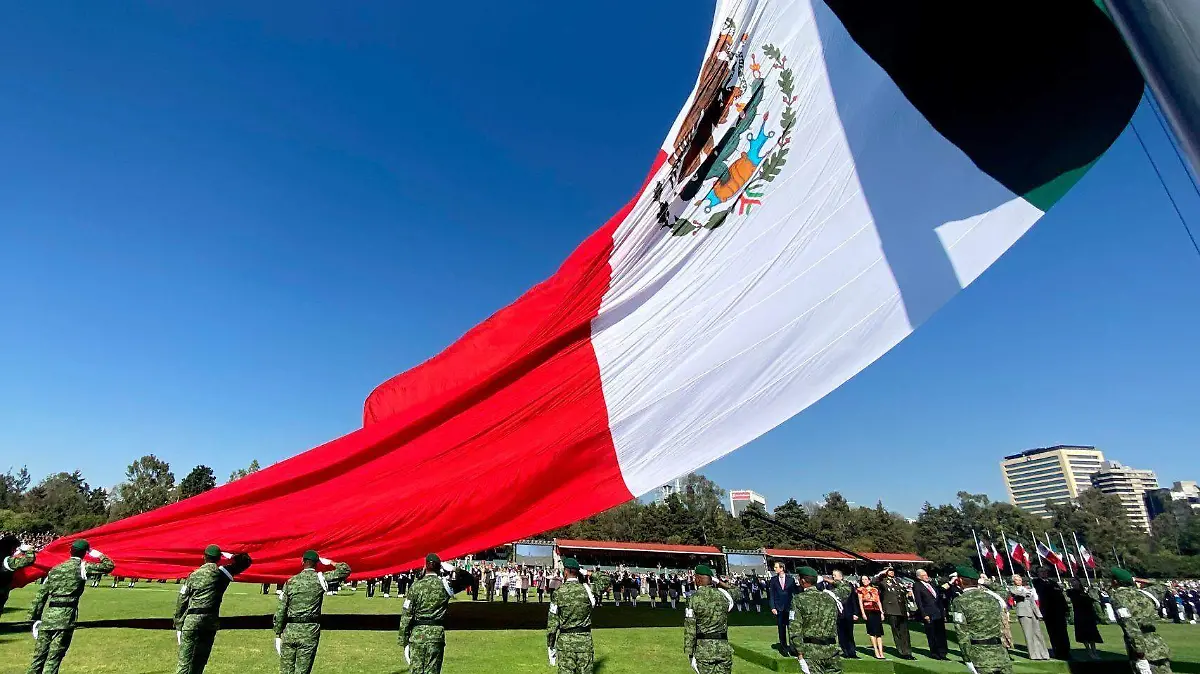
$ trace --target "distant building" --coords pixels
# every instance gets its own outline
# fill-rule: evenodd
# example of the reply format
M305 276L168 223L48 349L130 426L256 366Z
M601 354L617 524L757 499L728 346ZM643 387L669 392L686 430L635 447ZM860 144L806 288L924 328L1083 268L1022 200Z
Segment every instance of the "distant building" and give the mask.
M1118 497L1132 526L1148 533L1150 529L1150 518L1146 501L1147 493L1156 491L1159 487L1156 475L1152 470L1143 470L1131 468L1114 461L1105 461L1100 470L1091 475L1092 486L1104 493L1114 495Z
M1061 503L1076 498L1080 492L1091 486L1091 476L1100 469L1105 459L1102 451L1090 446L1059 445L1051 447L1032 449L1006 457L1000 462L1005 486L1012 504L1034 514L1049 518L1046 503Z
M677 494L682 498L682 483L681 478L677 478L671 483L665 484L659 487L658 491L658 495L655 501L659 503L665 502L670 495Z
M1172 512L1178 520L1183 521L1200 514L1200 488L1195 481L1176 481L1171 488L1159 488L1147 493L1145 498L1148 514L1151 520L1167 512Z
M766 508L767 501L764 497L751 490L734 490L729 492L730 506L731 513L736 517L740 515L742 511L752 503L758 503Z

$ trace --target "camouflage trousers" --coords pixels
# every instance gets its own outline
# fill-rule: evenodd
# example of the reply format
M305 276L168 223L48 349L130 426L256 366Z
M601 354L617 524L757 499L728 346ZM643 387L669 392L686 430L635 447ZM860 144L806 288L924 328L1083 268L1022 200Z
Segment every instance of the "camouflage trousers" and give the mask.
M792 646L798 652L803 654L812 674L841 674L842 668L840 649L836 644L830 645L805 643L797 639L792 641Z
M318 648L320 636L318 632L315 638L290 638L286 631L281 642L280 665L280 674L310 674Z
M726 640L715 640L701 639L696 642L693 656L698 674L731 674L733 663L732 649Z
M557 650L556 654L557 670L559 674L593 674L594 670L594 654L591 650L585 651L569 651Z
M216 634L216 630L200 629L202 630L182 630L178 652L178 659L177 674L201 674L204 670L210 657Z
M1013 670L1012 660L1007 651L1002 645L960 644L964 657L964 661L974 664L979 674L1012 674Z
M74 628L59 630L41 630L35 643L33 658L27 674L58 674L61 662L69 649L73 636Z
M445 644L444 640L433 640L429 641L409 641L409 655L411 659L409 666L410 674L440 674L443 662Z
M1169 659L1163 659L1161 660L1153 660L1149 661L1152 674L1172 674L1171 664Z

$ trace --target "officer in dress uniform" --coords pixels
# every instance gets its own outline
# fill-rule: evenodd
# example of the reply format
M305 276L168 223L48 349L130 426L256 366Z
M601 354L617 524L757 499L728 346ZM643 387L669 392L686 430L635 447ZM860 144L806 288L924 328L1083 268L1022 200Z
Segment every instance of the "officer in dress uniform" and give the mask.
M178 647L178 674L201 674L206 666L219 628L219 612L224 593L235 576L249 568L252 562L250 555L243 553L233 554L223 553L218 545L209 545L204 550L204 564L191 573L181 586L174 618ZM223 558L231 560L227 566L219 566Z
M951 620L956 627L957 638L963 660L972 674L1012 674L1012 661L1002 641L1003 600L978 584L980 574L971 566L957 566L955 583L963 590L950 603Z
M301 558L303 570L288 580L279 596L278 606L274 616L274 628L276 640L276 649L281 659L280 674L307 674L311 671L320 640L323 599L331 582L344 582L352 572L348 564L321 558L315 550L307 550ZM327 573L318 570L318 564L333 568Z
M1145 583L1134 578L1129 571L1114 566L1111 570L1114 586L1111 596L1117 620L1122 629L1127 652L1135 671L1141 674L1171 674L1170 649L1156 630L1159 617L1159 603L1155 595L1141 586Z
M798 659L804 674L838 674L842 673L841 652L837 643L837 622L842 606L832 589L818 589L818 572L811 567L805 566L798 569L799 591L793 595L788 625L788 633L791 649Z
M730 674L732 670L732 650L728 642L728 614L733 610L734 600L728 591L713 584L713 571L708 565L695 566L696 591L687 599L684 627L684 651L694 669L700 674Z
M557 666L559 674L592 674L594 665L594 649L591 630L592 624L592 613L597 601L590 587L580 581L580 565L574 558L565 558L563 562L565 581L556 593L555 598L549 607L547 625L547 643L550 666Z
M70 646L78 614L78 604L86 585L89 570L95 568L109 574L115 566L112 560L98 551L92 549L86 540L80 539L72 543L69 558L51 569L44 582L39 588L31 608L30 617L35 644L34 654L27 674L57 674L61 663Z

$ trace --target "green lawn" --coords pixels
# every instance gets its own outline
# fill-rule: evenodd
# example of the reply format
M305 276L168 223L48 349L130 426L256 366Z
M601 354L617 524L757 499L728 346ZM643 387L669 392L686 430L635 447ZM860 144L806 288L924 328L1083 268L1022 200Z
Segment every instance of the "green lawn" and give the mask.
M81 622L92 625L77 631L62 671L134 674L174 672L176 643L174 632L166 628L174 607L176 585L140 583L135 589L102 587L87 590L81 604ZM452 608L445 673L514 674L547 672L543 626L546 605L488 604L457 600ZM338 628L325 630L315 670L321 672L377 672L383 674L407 672L395 637L401 600L344 593L325 601L327 620ZM692 671L682 656L682 610L650 609L644 604L637 608L605 606L597 610L595 639L599 674L687 674ZM219 637L207 672L219 673L270 672L277 667L269 619L276 597L260 595L258 585L235 584L227 593L222 612L226 628ZM770 649L776 632L768 614L733 613L730 635L738 656L734 671L747 674L798 670L792 661L784 660ZM25 672L33 642L24 623L34 587L15 591L0 621L0 674ZM1200 626L1163 625L1162 630L1175 649L1175 672L1200 673ZM846 662L846 671L864 674L920 674L908 663L863 660ZM933 661L924 657L925 637L914 631L918 668L939 672L965 672L961 664ZM1068 668L1058 663L1033 663L1017 657L1017 674L1066 674ZM1105 648L1116 664L1123 650L1118 630L1104 626ZM860 653L866 658L866 635L859 631Z

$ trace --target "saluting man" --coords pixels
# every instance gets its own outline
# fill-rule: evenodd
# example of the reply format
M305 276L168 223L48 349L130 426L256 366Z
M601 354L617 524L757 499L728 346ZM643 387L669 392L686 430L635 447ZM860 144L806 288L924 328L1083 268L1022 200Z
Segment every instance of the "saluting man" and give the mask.
M445 643L444 623L448 610L449 602L455 593L468 587L473 578L465 571L455 571L452 566L442 564L438 555L431 553L425 557L425 572L422 578L416 581L408 588L401 615L399 631L399 644L403 649L411 674L440 674L443 662ZM454 572L453 583L439 575L440 570Z
M315 550L307 550L302 557L302 571L289 579L285 584L279 596L278 606L274 618L276 649L281 659L280 674L310 674L321 636L320 621L324 597L331 582L344 582L352 572L348 564L321 558ZM328 573L316 570L319 564L334 568Z
M594 648L591 631L592 627L592 613L597 601L590 587L580 581L580 567L576 559L567 558L563 560L565 582L557 592L549 608L547 627L547 641L550 666L557 666L559 674L592 674L594 665Z
M70 558L50 570L44 583L40 586L31 608L32 634L36 641L33 658L27 674L56 674L70 646L78 614L78 604L86 584L89 571L94 568L109 573L116 567L113 561L98 551L91 548L87 540L79 539L71 544Z
M957 566L955 582L963 590L951 602L949 608L956 631L963 662L973 674L1012 674L1012 661L1002 639L1003 627L1004 601L995 594L979 586L980 573L970 566Z
M728 591L713 585L713 571L708 565L700 565L695 568L696 591L688 598L685 610L684 637L684 651L694 670L701 674L730 674L732 670L732 650L728 642L728 614L733 610L734 600Z
M201 674L206 666L219 628L219 612L224 593L236 575L241 573L251 566L252 561L249 555L244 553L233 554L223 553L218 545L209 545L204 550L204 564L191 573L181 586L174 618L178 647L178 674ZM223 557L231 560L227 566L218 566Z
M1111 596L1117 619L1122 629L1127 652L1135 671L1141 674L1171 674L1170 649L1156 630L1159 617L1159 602L1155 594L1142 588L1144 582L1134 578L1130 572L1114 566L1111 570L1114 587Z
M805 674L838 674L842 672L841 653L837 643L837 619L842 607L840 602L831 590L821 590L817 588L818 572L811 567L805 566L797 570L800 591L793 595L788 627L790 646L797 657Z
M0 613L2 613L9 597L15 572L20 569L32 565L36 560L36 554L31 546L22 544L16 536L9 534L0 539Z

